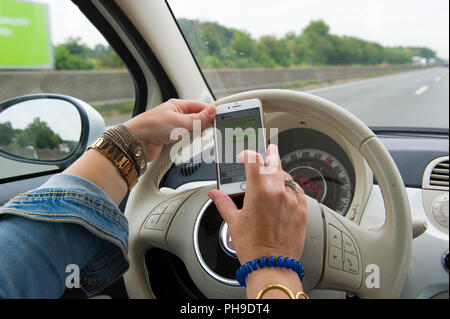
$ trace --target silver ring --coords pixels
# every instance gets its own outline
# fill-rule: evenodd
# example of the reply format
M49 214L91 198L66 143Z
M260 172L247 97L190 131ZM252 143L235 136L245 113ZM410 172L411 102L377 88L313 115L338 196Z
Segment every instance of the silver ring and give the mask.
M298 195L299 191L297 189L296 185L297 185L295 181L292 179L290 180L285 180L285 186L291 187Z

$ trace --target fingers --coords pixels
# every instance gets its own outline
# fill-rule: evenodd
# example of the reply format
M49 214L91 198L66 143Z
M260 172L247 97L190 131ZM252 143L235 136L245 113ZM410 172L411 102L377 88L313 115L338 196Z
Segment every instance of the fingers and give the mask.
M197 113L185 114L181 114L179 115L181 119L183 127L189 130L192 130L195 126L195 122L199 120L201 128L205 128L207 127L212 123L216 113L215 108L212 106L208 106L208 107L202 110L201 112Z
M208 192L208 195L215 204L218 210L225 222L229 225L233 224L234 219L237 215L239 210L238 209L230 197L222 192L218 190L212 190Z
M266 169L266 174L273 174L282 169L280 157L277 146L273 144L270 144L267 149L266 154L266 164L265 171Z
M298 183L296 182L295 181L291 175L284 171L283 170L284 180L293 180L295 185L296 190L292 189L292 187L285 185L286 191L291 193L296 196L297 200L300 205L306 205L306 200L304 191Z
M214 106L198 101L184 100L180 100L174 99L169 101L175 106L175 111L180 114L182 122L183 127L189 130L192 130L194 126L194 121L200 121L202 129L206 127L212 122L214 118L216 113L216 109Z
M248 150L245 150L238 155L236 159L238 163L242 163L244 166L246 175L247 189L250 188L261 179L261 173L264 169L264 161L260 153Z
M176 112L183 114L187 114L198 113L209 107L216 109L215 108L215 107L209 104L200 101L190 100L186 100L172 99L168 101L172 103L176 106Z

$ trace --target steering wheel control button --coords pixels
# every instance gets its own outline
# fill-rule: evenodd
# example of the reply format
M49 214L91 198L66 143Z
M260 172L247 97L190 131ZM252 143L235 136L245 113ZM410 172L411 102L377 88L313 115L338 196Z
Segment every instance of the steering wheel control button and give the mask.
M330 244L338 248L342 249L342 234L340 230L339 230L335 227L331 225L329 225Z
M182 201L181 199L177 199L172 201L168 204L167 208L164 213L167 214L171 214L175 212L178 208L178 207Z
M157 229L155 228L158 221L161 216L160 214L156 215L152 214L148 219L146 223L144 228L149 229Z
M165 203L161 205L154 210L153 211L151 214L152 215L160 215L164 213L168 205L169 204Z
M359 272L358 261L358 257L355 256L355 255L345 252L344 253L344 271L352 273L357 275Z
M163 214L159 219L156 224L154 229L162 231L165 230L165 229L168 224L170 220L171 214Z
M343 261L342 256L343 258L343 254L342 250L337 248L333 246L329 246L329 252L328 263L329 267L338 269L343 270Z
M357 254L356 248L353 242L350 238L349 236L344 233L343 234L343 241L344 251L350 253L354 255L358 255Z
M242 182L240 185L241 190L246 191L246 182Z

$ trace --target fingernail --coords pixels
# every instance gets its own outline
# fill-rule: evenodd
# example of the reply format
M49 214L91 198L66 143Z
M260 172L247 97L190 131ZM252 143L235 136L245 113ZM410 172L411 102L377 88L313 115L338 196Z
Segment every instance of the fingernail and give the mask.
M209 114L210 115L215 115L216 111L215 107L211 105L207 107L207 111Z
M238 154L236 158L237 163L242 163L240 164L244 163L244 152L242 152Z

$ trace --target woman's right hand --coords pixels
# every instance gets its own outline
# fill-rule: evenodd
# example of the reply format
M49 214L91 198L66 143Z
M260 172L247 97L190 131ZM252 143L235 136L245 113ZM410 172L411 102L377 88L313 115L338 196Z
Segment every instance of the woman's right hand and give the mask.
M217 190L211 190L208 194L215 204L222 217L228 225L232 241L240 262L242 264L264 256L276 256L288 257L299 260L303 251L305 239L306 213L306 200L303 190L297 185L298 194L292 188L285 185L285 181L293 178L282 170L278 149L276 145L269 145L266 154L266 167L261 155L251 151L245 151L238 156L238 162L244 163L246 174L246 191L243 208L239 210L229 196ZM271 278L275 278L274 273L282 274L285 269L270 269L264 268L252 273L249 277L271 272ZM293 271L287 270L290 276L294 275L298 277Z
M305 237L306 211L306 199L302 190L297 184L298 194L291 188L285 185L285 181L292 178L282 170L278 150L275 145L270 145L267 150L267 170L261 155L250 151L245 151L238 156L238 162L242 162L245 167L247 185L243 208L239 210L229 196L217 190L211 190L209 194L223 218L228 225L231 237L239 259L242 264L257 258L265 256L280 256L300 259L303 249Z

